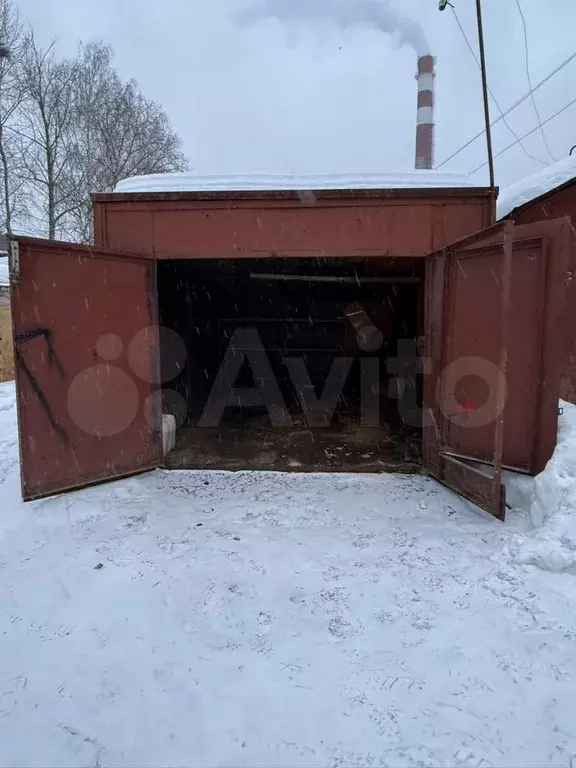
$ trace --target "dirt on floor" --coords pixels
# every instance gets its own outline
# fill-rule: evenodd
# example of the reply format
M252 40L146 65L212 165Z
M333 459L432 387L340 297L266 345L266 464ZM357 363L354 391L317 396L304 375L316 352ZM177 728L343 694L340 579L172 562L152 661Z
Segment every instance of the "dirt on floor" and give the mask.
M310 429L303 423L287 429L276 429L270 426L267 419L245 418L244 422L213 428L188 428L180 431L175 450L166 457L166 466L171 468L240 470L247 469L310 472L393 472L416 473L421 472L421 454L419 437L408 433L392 433L385 425L378 427L366 427L354 422L334 424L325 429Z
M14 363L12 337L12 328L10 307L0 304L0 381L8 381L14 379Z

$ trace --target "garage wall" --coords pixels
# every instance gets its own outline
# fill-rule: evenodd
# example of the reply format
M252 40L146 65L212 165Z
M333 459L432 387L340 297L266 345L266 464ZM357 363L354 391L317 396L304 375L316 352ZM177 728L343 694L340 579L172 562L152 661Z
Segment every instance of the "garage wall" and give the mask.
M212 258L268 256L331 257L354 256L421 256L490 225L494 219L495 192L484 188L449 190L375 190L335 192L234 193L94 195L95 233L97 245L139 253L153 254L165 258Z
M576 226L576 184L572 184L563 188L557 189L550 194L526 204L507 216L518 224L526 224L544 220L569 216ZM566 341L568 352L566 365L562 379L561 388L561 398L576 404L576 285L572 291L573 295L570 320L566 324L566 332L571 335ZM573 253L574 263L573 270L576 275L576 236L575 234Z

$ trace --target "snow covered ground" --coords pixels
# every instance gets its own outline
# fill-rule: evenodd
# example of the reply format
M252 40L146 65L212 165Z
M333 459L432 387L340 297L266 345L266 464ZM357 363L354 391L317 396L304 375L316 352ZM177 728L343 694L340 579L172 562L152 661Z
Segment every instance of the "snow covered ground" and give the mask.
M0 766L494 766L572 766L576 764L576 585L573 568L551 569L521 555L565 516L558 533L573 550L574 455L568 456L574 412L565 413L560 456L540 487L513 484L514 503L532 506L536 522L540 502L554 492L554 504L546 506L542 528L531 530L528 516L515 511L504 526L425 477L292 475L248 473L159 472L27 505L20 503L13 385L0 386L0 602Z

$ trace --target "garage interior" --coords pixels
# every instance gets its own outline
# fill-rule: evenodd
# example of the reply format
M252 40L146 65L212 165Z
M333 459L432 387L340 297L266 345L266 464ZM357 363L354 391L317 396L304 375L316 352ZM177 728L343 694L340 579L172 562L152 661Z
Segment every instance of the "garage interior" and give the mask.
M421 397L420 352L423 333L424 265L419 259L293 258L164 260L158 261L158 289L163 406L163 412L174 415L177 426L176 447L164 459L169 468L249 469L294 471L419 472L421 467Z

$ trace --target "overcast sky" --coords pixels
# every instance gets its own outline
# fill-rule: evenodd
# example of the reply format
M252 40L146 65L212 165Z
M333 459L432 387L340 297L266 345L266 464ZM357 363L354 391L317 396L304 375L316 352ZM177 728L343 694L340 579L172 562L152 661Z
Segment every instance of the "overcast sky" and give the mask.
M201 173L355 171L382 171L413 168L416 94L416 52L409 46L398 47L394 37L366 24L347 27L320 20L288 25L270 17L248 24L239 19L243 10L262 7L264 0L19 0L19 7L43 43L57 37L62 56L73 52L79 40L101 39L113 45L117 67L125 77L136 79L146 95L162 103L182 140L192 168ZM440 14L437 0L389 0L406 18L420 22L432 53L437 56L437 164L483 128L480 73L449 9ZM522 23L515 0L484 0L489 83L503 109L528 91ZM576 0L520 0L526 17L532 81L536 83L576 50ZM576 97L576 59L537 92L536 101L543 120ZM553 156L564 158L576 142L576 103L544 128ZM496 160L497 181L502 187L543 166L515 146ZM486 159L484 140L479 140L444 167L469 172ZM475 0L452 0L472 44L477 47ZM530 99L508 117L514 130L521 136L538 124ZM549 164L550 158L539 130L523 142L529 153ZM515 140L502 123L494 131L495 152ZM480 185L488 181L485 168L474 177Z

